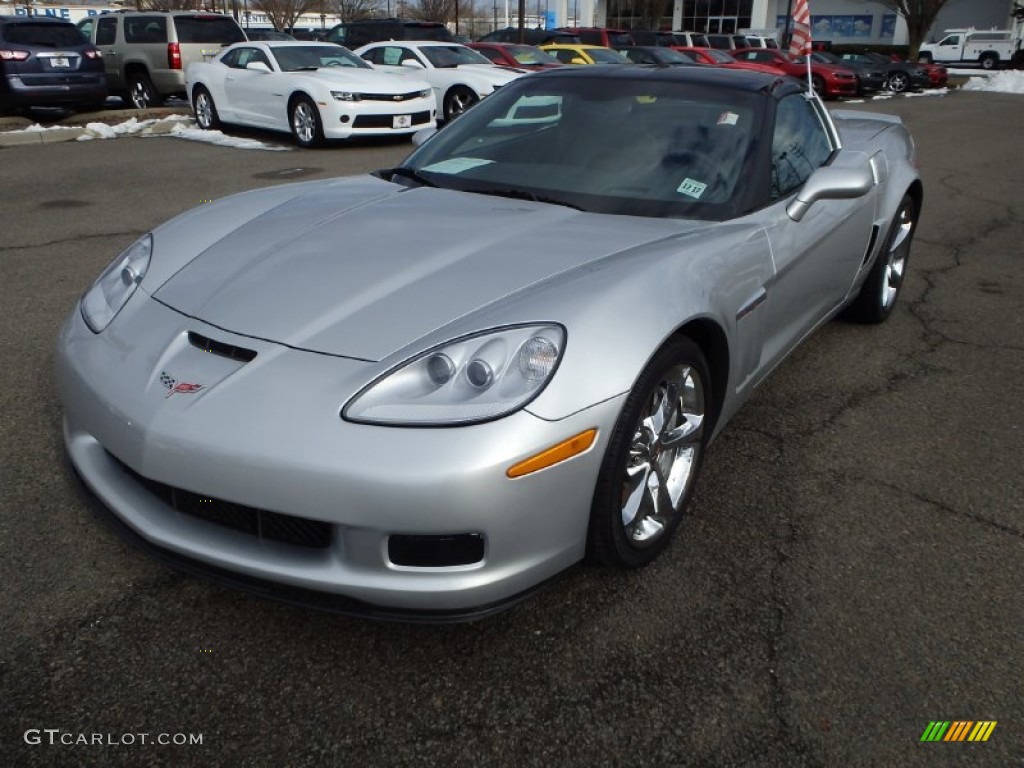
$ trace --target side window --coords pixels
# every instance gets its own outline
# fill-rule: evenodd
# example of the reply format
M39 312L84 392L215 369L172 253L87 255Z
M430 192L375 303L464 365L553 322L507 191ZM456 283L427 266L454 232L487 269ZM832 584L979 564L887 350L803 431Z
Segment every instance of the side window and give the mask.
M86 38L91 40L93 30L95 26L96 20L95 18L87 18L87 19L80 21L77 25L79 29Z
M405 49L396 47L388 46L375 51L381 57L379 63L389 66L400 66L403 60L408 57L405 55Z
M799 93L782 98L777 107L771 154L771 192L773 200L787 195L798 189L817 168L825 164L831 155L832 149L826 130L812 104Z
M959 45L960 39L957 35L946 37L939 45L948 46L952 46Z
M117 25L117 17L101 17L97 23L96 45L113 45L116 39Z
M476 51L481 54L493 62L498 63L504 62L500 52L494 49L482 48Z
M238 62L241 49L235 49L230 51L221 57L220 62L226 66L233 68L238 68L239 66Z
M125 19L125 41L129 43L167 43L166 18L161 16L140 16L138 17L130 17Z

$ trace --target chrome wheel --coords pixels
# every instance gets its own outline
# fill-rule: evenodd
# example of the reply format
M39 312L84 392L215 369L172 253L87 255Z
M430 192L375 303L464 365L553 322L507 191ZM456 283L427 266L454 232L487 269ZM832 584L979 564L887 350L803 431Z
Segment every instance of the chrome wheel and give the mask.
M198 89L195 95L193 109L196 117L196 121L200 128L207 130L213 128L216 122L216 114L212 99L209 93L202 89Z
M881 286L881 302L884 309L889 310L895 302L903 279L910 248L912 231L914 226L913 213L913 205L904 204L901 208L894 223L894 234L890 243L884 270L884 279Z
M318 110L315 104L307 97L300 97L293 103L290 120L292 132L297 144L303 147L315 147L323 141L323 134Z
M132 78L129 84L129 97L132 104L136 109L143 109L160 106L162 101L148 78L145 74L136 74Z
M595 488L587 539L587 559L609 566L635 568L653 561L667 545L682 519L700 469L714 411L709 367L700 347L687 337L674 337L655 354L635 383L610 434Z
M680 504L695 472L705 414L704 387L693 366L673 367L651 395L644 415L636 425L623 481L621 519L626 538L635 546L647 546L663 536L672 520L680 511Z
M903 72L894 72L889 76L888 89L894 92L899 93L906 91L909 85L909 76Z
M894 216L883 246L855 298L846 310L847 317L862 323L880 323L887 319L895 305L905 277L918 213L916 201L907 193L903 198Z
M460 86L456 86L448 94L445 99L444 110L445 120L451 120L460 115L480 99L473 91L468 88Z

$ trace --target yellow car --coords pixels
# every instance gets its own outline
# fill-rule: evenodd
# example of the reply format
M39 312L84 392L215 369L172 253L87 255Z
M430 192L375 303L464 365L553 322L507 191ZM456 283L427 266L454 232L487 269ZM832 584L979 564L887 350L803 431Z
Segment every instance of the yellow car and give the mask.
M543 50L547 52L564 64L581 65L604 64L630 64L630 60L618 52L607 47L583 44L549 44L538 46Z

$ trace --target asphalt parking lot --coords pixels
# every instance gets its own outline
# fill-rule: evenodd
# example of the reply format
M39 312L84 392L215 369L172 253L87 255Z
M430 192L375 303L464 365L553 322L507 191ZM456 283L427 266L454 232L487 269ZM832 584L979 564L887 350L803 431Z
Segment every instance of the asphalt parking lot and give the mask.
M243 151L161 137L0 148L0 308L0 581L0 765L667 766L1024 766L1024 471L1024 207L1019 95L959 92L852 106L901 114L916 136L926 202L904 292L891 320L879 328L833 322L795 353L748 403L711 449L691 512L666 556L644 571L625 574L578 568L519 607L481 622L447 626L380 624L267 602L167 570L126 546L100 521L64 461L52 368L57 327L101 268L139 235L178 212L243 189L393 166L409 147L391 144L286 152ZM922 732L932 720L997 721L986 743L920 743Z

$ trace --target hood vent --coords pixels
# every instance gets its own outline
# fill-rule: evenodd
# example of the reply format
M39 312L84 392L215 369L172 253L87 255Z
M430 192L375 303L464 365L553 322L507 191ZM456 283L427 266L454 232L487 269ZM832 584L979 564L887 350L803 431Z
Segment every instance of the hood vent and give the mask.
M245 363L251 362L257 355L256 351L220 342L194 332L188 332L188 340L191 345L203 351Z

